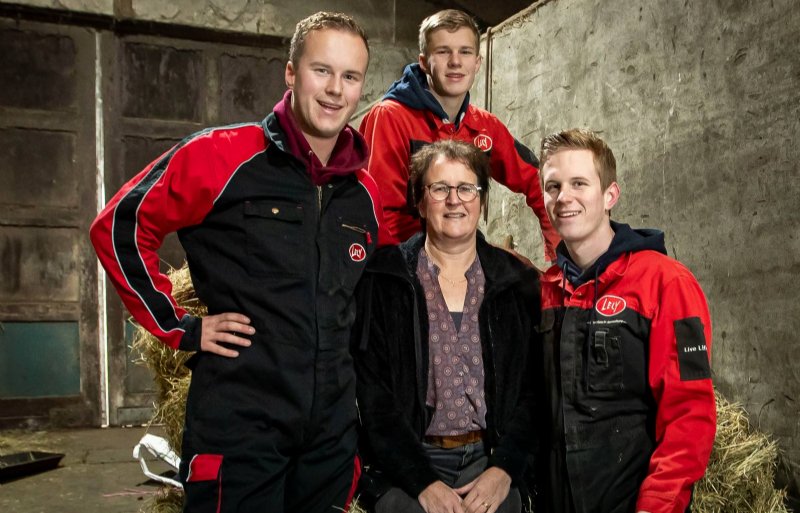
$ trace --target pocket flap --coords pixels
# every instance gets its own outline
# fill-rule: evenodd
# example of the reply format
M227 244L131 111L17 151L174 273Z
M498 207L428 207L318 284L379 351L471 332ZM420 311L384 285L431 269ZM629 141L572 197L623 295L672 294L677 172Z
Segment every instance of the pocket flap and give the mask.
M198 454L194 456L190 462L187 482L210 481L214 481L218 479L221 466L223 459L223 455L217 454Z
M244 212L245 216L250 216L274 219L289 222L302 222L303 218L303 210L301 205L288 202L276 201L263 200L259 201L245 201L244 206Z

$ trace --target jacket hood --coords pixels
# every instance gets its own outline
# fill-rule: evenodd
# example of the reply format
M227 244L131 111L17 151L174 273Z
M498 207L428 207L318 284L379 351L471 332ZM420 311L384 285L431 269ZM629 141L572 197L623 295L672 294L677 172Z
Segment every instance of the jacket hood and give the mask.
M302 162L309 172L314 185L320 185L330 182L335 176L346 176L366 167L369 154L368 146L362 135L347 124L339 134L327 165L323 165L319 159L314 153L299 126L291 109L291 90L287 90L283 98L275 106L272 113L262 122L266 136L273 143L283 152L290 154Z
M571 258L564 242L560 242L556 249L558 267L562 269L565 277L575 288L595 278L604 272L609 265L614 262L624 253L652 250L657 251L666 255L666 251L663 232L655 229L633 229L628 225L611 221L611 226L615 234L607 251L597 259L593 265L583 271Z
M458 124L463 118L469 105L469 92L466 96L455 120L451 120L438 101L429 90L427 77L417 62L406 66L401 77L390 86L384 98L394 100L415 110L428 110L443 120L448 120Z
M484 235L479 230L476 241L477 251L486 280L487 293L491 291L501 290L522 280L539 280L537 271L526 266L514 256L503 250L490 245L485 239ZM420 250L424 245L426 237L424 232L419 232L403 243L397 246L389 246L377 249L370 261L365 272L389 274L407 280L416 281L416 272Z

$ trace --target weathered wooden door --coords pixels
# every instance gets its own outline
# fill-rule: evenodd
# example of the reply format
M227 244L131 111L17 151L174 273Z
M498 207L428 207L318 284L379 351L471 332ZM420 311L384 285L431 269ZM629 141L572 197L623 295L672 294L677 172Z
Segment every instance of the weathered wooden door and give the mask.
M149 421L154 396L151 374L138 364L130 346L133 330L120 300L102 277L88 239L88 227L104 203L128 179L180 139L207 126L258 120L271 110L285 89L283 76L284 48L246 45L121 34L108 30L0 18L0 170L0 426L132 424ZM161 256L166 265L180 266L184 256L174 236L166 241Z
M93 425L102 421L101 381L102 353L100 349L97 268L86 232L98 205L97 186L95 78L95 32L82 28L0 19L0 218L0 426L52 424L65 425Z

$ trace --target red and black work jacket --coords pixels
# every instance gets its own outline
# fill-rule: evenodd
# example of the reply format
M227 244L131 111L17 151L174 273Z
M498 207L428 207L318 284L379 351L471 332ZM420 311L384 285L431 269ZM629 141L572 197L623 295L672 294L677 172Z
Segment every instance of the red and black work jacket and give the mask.
M654 513L677 513L685 511L690 501L692 486L704 474L715 435L715 405L710 372L711 323L705 297L696 279L686 267L665 255L662 231L637 229L611 222L616 234L610 248L593 267L583 272L571 261L563 243L557 248L559 265L551 266L542 279L542 321L540 327L544 345L544 372L547 385L551 420L549 450L540 469L548 510L558 513L572 509L577 513L631 513L642 510Z
M496 116L469 103L468 93L455 120L450 120L438 102L428 90L427 79L417 63L405 67L403 76L390 87L383 100L372 108L362 121L359 130L371 145L368 170L378 185L382 198L386 231L390 238L380 244L396 244L404 241L420 230L420 220L416 215L409 185L409 163L411 155L427 144L444 139L452 139L473 144L488 154L490 159L491 177L514 192L524 194L527 202L537 217L541 228L546 258L553 261L555 254L554 249L560 239L546 215L538 168L539 164L533 152L515 138Z
M312 348L324 345L346 348L355 312L353 293L369 256L376 247L381 209L375 183L362 167L366 160L366 146L360 135L347 126L348 135L359 144L341 150L358 154L345 157L354 169L315 186L306 163L287 150L287 136L273 112L263 122L208 129L190 136L146 167L111 199L92 225L91 238L103 266L133 317L170 347L188 350L199 349L201 321L176 305L167 276L159 272L158 249L167 233L176 231L185 249L197 297L208 306L209 314L236 312L247 315L258 333L273 340Z

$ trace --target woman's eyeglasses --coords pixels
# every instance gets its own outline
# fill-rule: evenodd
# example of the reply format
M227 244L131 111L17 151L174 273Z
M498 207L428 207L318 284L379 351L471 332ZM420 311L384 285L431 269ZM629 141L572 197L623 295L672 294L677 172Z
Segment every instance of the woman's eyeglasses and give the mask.
M448 198L452 189L456 190L457 197L463 202L470 202L475 200L482 188L479 186L471 184L461 184L457 186L453 186L440 182L436 182L423 187L427 188L432 199L436 201L442 201Z

